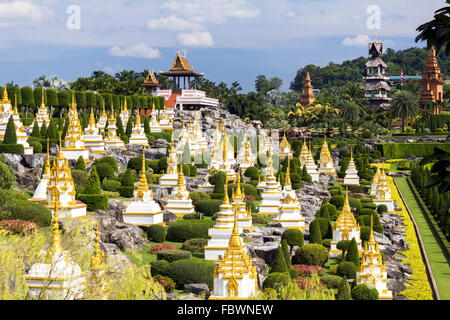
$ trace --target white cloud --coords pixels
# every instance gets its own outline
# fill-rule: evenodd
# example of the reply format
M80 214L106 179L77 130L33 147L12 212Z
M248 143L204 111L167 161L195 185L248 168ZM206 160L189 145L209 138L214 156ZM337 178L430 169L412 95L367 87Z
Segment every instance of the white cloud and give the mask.
M170 17L153 20L149 20L147 24L148 28L156 30L160 29L161 30L175 30L179 31L200 30L204 28L200 24L196 23L171 15Z
M116 46L110 49L110 54L114 56L124 57L128 57L151 58L158 58L160 57L160 53L158 49L155 49L147 46L144 42L141 42L133 46L123 47L123 48Z
M34 4L30 1L14 1L7 3L0 3L0 27L6 27L22 25L31 25L39 23L45 20L49 20L53 15L53 11L48 8L44 6Z
M346 46L358 46L362 47L367 46L370 41L371 43L371 40L368 35L358 35L353 38L347 37L344 39L342 43Z
M177 35L177 38L183 45L191 47L209 47L214 45L214 42L212 37L210 33L208 32L194 32L190 33L181 33Z

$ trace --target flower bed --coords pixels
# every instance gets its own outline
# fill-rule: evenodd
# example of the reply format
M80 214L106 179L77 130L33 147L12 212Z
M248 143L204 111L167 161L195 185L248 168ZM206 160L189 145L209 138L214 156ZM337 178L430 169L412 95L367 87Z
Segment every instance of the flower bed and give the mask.
M300 278L302 279L298 279L294 280L297 285L300 289L315 290L313 291L317 290L319 291L325 289L327 288L320 282L314 281L313 282L311 278Z
M35 223L30 221L20 220L3 220L0 222L0 226L5 230L9 232L14 234L25 235L30 234L36 231L39 231L39 226Z
M150 251L152 254L156 254L158 252L162 250L177 250L177 248L172 245L168 244L158 244L151 247Z
M300 277L311 276L315 273L319 275L319 276L323 275L324 271L323 267L319 266L315 266L305 265L295 264L297 265L293 265L293 268L297 270Z
M418 242L413 223L408 214L405 205L402 200L394 183L392 177L388 177L389 182L392 193L393 200L403 209L397 213L401 215L403 224L405 225L406 231L406 235L405 239L409 245L410 250L401 252L408 258L401 262L405 264L409 264L413 272L410 284L400 295L403 295L410 300L433 300L431 287L428 280L425 264L424 264Z

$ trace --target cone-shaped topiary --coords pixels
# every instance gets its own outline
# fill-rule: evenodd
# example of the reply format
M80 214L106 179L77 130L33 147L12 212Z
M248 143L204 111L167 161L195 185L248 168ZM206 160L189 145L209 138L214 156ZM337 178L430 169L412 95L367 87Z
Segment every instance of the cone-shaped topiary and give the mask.
M284 256L285 257L286 265L288 269L292 267L291 258L291 257L288 245L286 240L282 240L281 244Z
M324 218L328 220L330 220L330 216L329 211L327 206L323 207L323 210L319 211L320 217L320 218Z
M350 287L348 282L345 276L344 276L339 284L338 291L335 297L336 300L352 300L351 295Z
M132 119L133 118L129 117L126 128L125 134L129 137L130 137L132 133L133 125Z
M133 173L131 169L127 169L122 179L122 185L125 186L134 186L134 178Z
M59 134L57 126L55 122L56 121L51 120L47 131L47 137L50 139L56 140L59 139Z
M42 125L40 132L41 138L46 138L47 136L47 126L45 121Z
M350 243L349 248L346 255L345 260L348 261L352 262L355 266L357 270L358 269L360 264L360 260L359 256L358 249L355 238L352 238L351 242Z
M9 119L6 129L3 142L5 144L17 144L17 139L14 121L12 116L10 116Z
M320 226L318 221L316 219L312 221L309 226L310 236L310 243L322 244L322 239Z
M283 250L281 246L279 246L277 250L273 264L270 272L272 273L276 272L281 273L288 273L288 269L286 265L286 261L285 256L283 252Z
M93 166L90 174L87 180L85 187L85 194L101 194L101 190L100 181L96 168L96 166Z
M33 137L37 137L35 138L41 139L40 129L38 123L35 121L32 131L30 136Z
M149 118L147 117L145 117L144 124L144 130L145 134L150 134L151 132L149 124Z
M120 138L121 137L125 136L125 132L123 126L122 121L120 117L117 117L116 120L117 134Z
M76 170L79 170L86 171L86 165L83 157L81 155L77 160L75 167Z

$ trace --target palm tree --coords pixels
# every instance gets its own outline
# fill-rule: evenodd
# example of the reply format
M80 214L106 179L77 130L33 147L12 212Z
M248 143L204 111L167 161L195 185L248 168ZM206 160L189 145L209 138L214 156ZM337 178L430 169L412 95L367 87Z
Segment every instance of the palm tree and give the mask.
M348 101L344 101L343 106L340 112L341 116L349 121L356 121L360 119L361 113L360 108L356 103Z
M428 22L421 25L416 29L419 33L415 40L417 42L426 40L428 48L431 48L433 45L436 49L436 53L440 53L439 52L441 48L445 48L446 55L450 55L450 46L446 46L450 39L450 6L447 6L435 11L434 19ZM447 0L446 3L450 5L450 0Z
M393 118L402 118L402 133L404 132L405 120L408 118L414 118L418 113L418 108L419 106L417 96L410 92L405 90L401 90L396 92L392 99L391 104L391 114Z

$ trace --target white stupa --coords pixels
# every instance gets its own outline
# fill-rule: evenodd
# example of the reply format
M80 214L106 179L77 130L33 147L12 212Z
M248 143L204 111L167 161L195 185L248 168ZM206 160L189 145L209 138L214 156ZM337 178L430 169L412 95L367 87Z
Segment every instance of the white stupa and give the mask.
M382 205L386 205L388 209L388 212L393 213L395 209L394 205L394 201L392 198L391 193L391 189L386 175L384 171L383 169L378 181L374 202L377 206Z
M37 122L39 128L42 128L43 123L45 123L47 127L49 126L50 122L50 118L49 116L47 107L45 105L44 93L44 89L42 86L42 95L41 104L37 111L35 118L30 126L30 129L34 127L35 122Z
M124 142L117 136L117 133L116 118L114 114L113 106L111 103L111 113L108 120L108 124L107 129L108 133L106 138L104 139L106 148L115 148L126 149Z
M272 168L269 174L266 178L266 183L262 195L262 200L259 206L259 214L270 214L275 215L279 213L279 209L281 197L281 185L276 179L273 172L273 167L269 167Z
M351 151L351 156L348 167L346 171L346 175L344 179L344 185L359 185L359 181L358 170L357 170L353 159L353 155Z
M186 188L182 169L181 165L178 174L178 180L177 187L173 190L171 195L164 209L174 214L178 217L182 217L187 214L191 214L194 213L194 207L190 198L189 193Z
M30 201L37 202L45 204L47 200L47 187L49 182L50 176L50 166L49 145L49 140L47 137L47 157L44 165L41 179L31 199L29 199Z
M106 154L105 145L103 137L99 132L99 129L95 123L95 119L92 107L88 126L85 130L84 138L84 142L85 146L90 152L98 154Z
M174 137L172 134L172 139L170 148L169 152L169 156L167 162L168 166L166 172L163 176L161 176L159 180L159 184L162 186L177 186L178 180L178 175L177 168L178 160L176 152L174 146L175 145L174 141Z
M2 99L0 102L0 141L3 141L6 130L6 127L8 123L10 116L12 116L13 112L12 103L11 105L11 100L9 99L6 85L5 84Z
M157 113L154 102L153 103L151 117L149 125L150 127L150 132L153 133L158 133L162 132L162 129L158 120Z
M107 124L108 118L107 113L106 113L104 104L103 102L102 111L100 115L99 120L96 125L99 131L99 133L104 133Z
M131 135L129 139L129 143L131 144L140 145L144 145L142 146L147 147L149 146L148 141L148 139L146 135L142 124L141 123L139 112L139 108L137 112L137 113L135 126L133 127Z

